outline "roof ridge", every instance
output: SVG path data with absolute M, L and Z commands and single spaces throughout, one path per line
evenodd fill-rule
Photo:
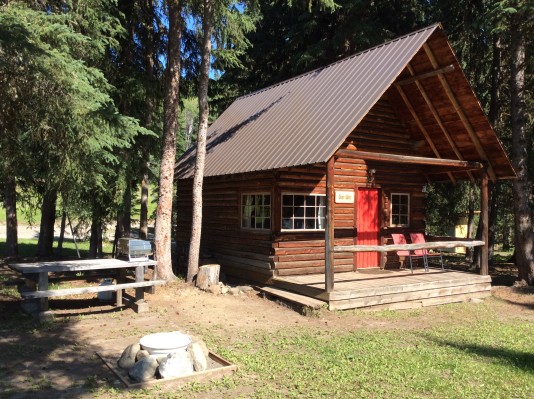
M 288 83 L 312 74 L 335 65 L 357 57 L 361 55 L 391 44 L 428 30 L 434 29 L 437 27 L 443 29 L 441 22 L 436 22 L 436 23 L 396 38 L 377 45 L 368 49 L 363 50 L 357 53 L 350 55 L 324 66 L 313 69 L 291 78 L 285 80 L 260 89 L 250 93 L 237 97 L 235 101 L 256 95 L 271 89 Z

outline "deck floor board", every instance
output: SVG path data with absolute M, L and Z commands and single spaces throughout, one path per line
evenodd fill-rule
M 363 307 L 383 306 L 391 303 L 391 308 L 399 308 L 399 304 L 403 302 L 415 306 L 426 306 L 432 303 L 442 303 L 455 302 L 468 299 L 471 292 L 473 297 L 488 295 L 492 278 L 471 273 L 450 270 L 432 269 L 427 272 L 422 269 L 415 269 L 412 275 L 411 270 L 391 270 L 369 269 L 362 271 L 339 273 L 335 274 L 334 292 L 328 293 L 324 292 L 324 274 L 319 274 L 288 276 L 276 276 L 273 281 L 275 286 L 314 298 L 328 301 L 330 309 L 345 309 Z

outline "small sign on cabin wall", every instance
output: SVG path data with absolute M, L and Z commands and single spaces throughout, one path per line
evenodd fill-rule
M 354 203 L 354 191 L 344 191 L 336 190 L 335 193 L 335 203 L 345 203 L 349 204 Z

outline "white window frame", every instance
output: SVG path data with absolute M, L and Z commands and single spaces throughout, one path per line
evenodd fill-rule
M 240 194 L 240 228 L 242 229 L 256 231 L 270 231 L 272 227 L 272 196 L 270 192 L 245 192 Z M 248 226 L 244 226 L 244 207 L 246 206 L 244 198 L 250 196 L 260 196 L 269 196 L 269 205 L 254 205 L 257 206 L 264 207 L 268 207 L 269 211 L 269 217 L 261 216 L 262 220 L 262 227 L 251 226 L 250 219 L 249 217 Z M 264 227 L 264 220 L 268 218 L 270 220 L 269 227 Z
M 390 224 L 390 227 L 409 227 L 410 225 L 410 201 L 411 203 L 410 193 L 397 192 L 394 192 L 390 193 L 390 203 L 389 210 L 390 216 L 389 220 Z M 402 196 L 407 198 L 407 210 L 406 214 L 400 213 L 398 213 L 399 217 L 406 216 L 407 220 L 407 223 L 405 224 L 402 223 L 396 224 L 393 223 L 393 197 L 395 196 Z
M 313 193 L 291 192 L 282 192 L 280 200 L 280 220 L 281 232 L 302 232 L 321 231 L 325 230 L 324 226 L 323 228 L 306 229 L 306 228 L 301 229 L 289 228 L 284 228 L 284 196 L 302 196 L 307 197 L 312 196 L 317 197 L 321 197 L 325 198 L 325 207 L 318 207 L 323 209 L 324 214 L 323 221 L 323 226 L 325 225 L 326 221 L 326 194 Z M 302 219 L 305 227 L 307 217 L 306 216 L 305 211 L 309 206 L 304 209 L 304 217 L 298 217 L 298 219 Z M 317 224 L 317 216 L 313 216 L 313 218 Z M 318 208 L 316 204 L 312 208 Z M 294 214 L 291 219 L 295 218 Z M 317 215 L 317 211 L 313 214 Z M 294 205 L 291 207 L 294 208 Z

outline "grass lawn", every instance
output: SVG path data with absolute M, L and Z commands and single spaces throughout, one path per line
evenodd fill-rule
M 99 397 L 136 398 L 151 398 L 155 395 L 172 398 L 340 398 L 516 398 L 534 398 L 534 322 L 517 319 L 502 321 L 493 307 L 495 300 L 491 300 L 490 305 L 448 305 L 430 311 L 431 316 L 446 317 L 454 312 L 466 313 L 468 320 L 426 328 L 383 328 L 370 331 L 342 331 L 335 329 L 312 329 L 298 326 L 282 329 L 276 332 L 247 334 L 237 332 L 230 347 L 227 341 L 222 342 L 217 332 L 207 331 L 209 347 L 239 366 L 236 376 L 210 384 L 190 384 L 184 388 L 170 392 L 161 392 L 154 388 L 127 393 L 113 388 L 99 388 L 92 392 Z M 371 314 L 360 311 L 347 311 L 348 317 L 364 322 L 373 318 L 384 321 L 387 326 L 402 324 L 411 318 L 425 318 L 426 309 L 406 312 L 385 311 Z
M 18 239 L 19 253 L 19 257 L 30 257 L 35 256 L 38 241 L 35 237 L 31 239 Z M 76 248 L 75 243 L 71 240 L 64 239 L 63 246 L 62 256 L 67 257 L 77 257 Z M 89 246 L 89 241 L 77 241 L 77 243 L 81 258 L 87 257 Z M 104 255 L 112 255 L 112 243 L 104 241 L 103 244 L 103 249 Z M 0 243 L 0 254 L 5 254 L 5 247 L 6 243 L 3 239 Z M 57 240 L 54 245 L 54 251 L 57 247 Z
M 0 398 L 67 397 L 123 398 L 310 398 L 350 399 L 355 398 L 454 398 L 534 398 L 534 289 L 494 288 L 493 296 L 480 303 L 451 304 L 405 311 L 387 311 L 369 312 L 358 310 L 332 312 L 321 310 L 311 316 L 304 316 L 252 293 L 247 296 L 213 295 L 178 282 L 159 287 L 154 294 L 147 297 L 151 309 L 149 313 L 137 314 L 129 310 L 110 312 L 88 307 L 85 314 L 76 315 L 77 303 L 72 299 L 72 311 L 67 302 L 56 305 L 69 315 L 42 326 L 17 310 L 18 293 L 12 283 L 12 277 L 0 258 L 0 348 Z M 120 354 L 128 339 L 137 339 L 148 333 L 179 330 L 201 337 L 209 348 L 239 366 L 235 375 L 213 382 L 191 383 L 182 387 L 160 384 L 144 389 L 125 390 L 94 353 L 107 344 Z
M 244 365 L 240 383 L 255 387 L 253 397 L 260 398 L 499 398 L 529 398 L 534 394 L 534 355 L 532 351 L 532 340 L 534 329 L 533 323 L 499 323 L 482 321 L 470 326 L 453 326 L 428 330 L 359 332 L 355 333 L 318 332 L 296 329 L 282 332 L 275 337 L 268 335 L 251 338 L 231 350 L 219 349 L 220 353 L 237 363 Z

